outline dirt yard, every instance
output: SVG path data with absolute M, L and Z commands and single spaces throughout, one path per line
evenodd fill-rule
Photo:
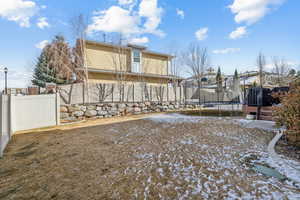
M 266 151 L 268 143 L 275 134 L 255 128 L 245 128 L 238 119 L 226 118 L 193 117 L 174 114 L 159 115 L 144 119 L 74 129 L 56 130 L 15 135 L 5 152 L 4 158 L 0 159 L 0 199 L 68 199 L 73 200 L 82 199 L 295 199 L 300 198 L 299 186 L 290 180 L 282 181 L 265 176 L 252 170 L 253 164 L 257 162 L 264 164 L 268 156 Z

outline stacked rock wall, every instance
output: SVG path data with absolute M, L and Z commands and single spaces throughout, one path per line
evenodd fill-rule
M 105 103 L 86 105 L 67 105 L 61 106 L 60 110 L 61 114 L 60 115 L 62 121 L 73 121 L 81 119 L 90 118 L 107 118 L 117 116 L 144 114 L 156 112 L 162 112 L 182 110 L 187 108 L 190 109 L 198 108 L 198 105 L 187 105 L 176 103 L 167 103 L 147 102 L 142 103 Z

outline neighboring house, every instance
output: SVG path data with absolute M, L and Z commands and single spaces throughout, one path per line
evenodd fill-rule
M 202 87 L 205 88 L 215 89 L 217 88 L 216 81 L 216 77 L 217 73 L 214 71 L 212 67 L 209 67 L 201 79 L 202 81 Z M 196 79 L 195 75 L 184 80 L 184 83 L 186 86 L 187 87 L 197 88 L 198 87 L 197 78 Z
M 150 51 L 146 47 L 128 44 L 127 46 L 93 41 L 85 41 L 85 56 L 88 75 L 88 82 L 93 83 L 132 83 L 141 82 L 153 85 L 165 85 L 175 80 L 180 82 L 182 79 L 170 74 L 170 69 L 173 56 L 167 54 Z

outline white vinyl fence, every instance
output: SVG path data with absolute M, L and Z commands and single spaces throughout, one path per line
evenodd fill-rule
M 60 103 L 60 97 L 56 94 L 48 94 L 46 95 L 41 95 L 19 96 L 10 96 L 4 95 L 0 96 L 1 101 L 1 105 L 0 112 L 1 110 L 0 133 L 0 148 L 1 146 L 0 156 L 2 156 L 3 151 L 9 140 L 12 135 L 17 131 L 39 128 L 58 125 L 60 124 L 60 109 L 59 111 Z
M 1 95 L 3 96 L 0 96 L 0 118 L 1 116 L 0 125 L 0 157 L 1 157 L 5 147 L 9 141 L 11 135 L 10 132 L 10 121 L 9 102 L 9 97 L 5 95 Z

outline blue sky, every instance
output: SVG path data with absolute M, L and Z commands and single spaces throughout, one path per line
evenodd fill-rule
M 10 71 L 9 86 L 14 87 L 20 87 L 29 83 L 35 59 L 39 54 L 43 45 L 52 39 L 55 34 L 62 34 L 72 43 L 73 39 L 69 23 L 71 18 L 81 13 L 85 15 L 89 24 L 88 39 L 102 40 L 102 33 L 121 32 L 128 41 L 145 45 L 152 50 L 167 52 L 170 48 L 184 51 L 190 43 L 197 42 L 209 50 L 211 63 L 213 67 L 221 66 L 222 71 L 227 74 L 233 73 L 235 68 L 242 72 L 248 70 L 255 69 L 255 62 L 257 54 L 261 51 L 266 55 L 270 65 L 272 56 L 284 57 L 292 66 L 299 66 L 300 60 L 300 15 L 299 11 L 300 5 L 300 0 L 170 0 L 92 0 L 86 1 L 74 0 L 0 0 L 0 53 L 0 69 L 4 66 L 8 67 Z M 3 73 L 0 71 L 0 88 L 3 84 Z

